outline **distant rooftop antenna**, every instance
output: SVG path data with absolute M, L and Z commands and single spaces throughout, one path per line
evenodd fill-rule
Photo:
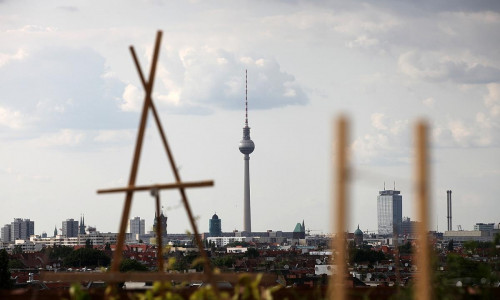
M 395 185 L 395 180 L 394 183 L 394 190 L 396 190 Z
M 384 191 L 385 189 L 385 180 L 384 182 Z

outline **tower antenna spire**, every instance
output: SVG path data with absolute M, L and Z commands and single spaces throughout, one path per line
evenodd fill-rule
M 247 68 L 245 71 L 245 126 L 248 126 L 248 109 L 247 92 Z

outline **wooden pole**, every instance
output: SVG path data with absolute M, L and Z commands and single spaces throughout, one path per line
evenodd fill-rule
M 156 189 L 160 190 L 167 189 L 185 188 L 200 187 L 213 186 L 215 183 L 211 180 L 207 180 L 209 181 L 187 182 L 178 183 L 164 184 L 159 184 L 139 186 L 126 187 L 118 188 L 102 189 L 97 191 L 98 194 L 113 193 L 123 192 L 138 191 L 149 191 L 152 189 Z
M 158 30 L 157 34 L 152 63 L 150 71 L 149 80 L 145 86 L 145 99 L 141 115 L 133 160 L 129 179 L 128 186 L 134 186 L 135 184 L 142 146 L 144 134 L 146 126 L 148 108 L 151 102 L 151 96 L 155 74 L 156 67 L 158 59 L 161 40 L 162 32 Z M 113 258 L 111 269 L 111 271 L 118 272 L 120 264 L 122 259 L 124 243 L 125 243 L 125 233 L 130 212 L 133 195 L 133 191 L 127 192 L 120 225 L 116 248 Z
M 347 185 L 348 175 L 347 152 L 348 144 L 347 140 L 348 134 L 348 125 L 345 117 L 341 116 L 337 123 L 337 128 L 336 139 L 334 138 L 336 144 L 334 156 L 336 158 L 334 162 L 335 174 L 334 184 L 335 190 L 334 202 L 335 210 L 335 217 L 334 226 L 332 231 L 336 234 L 335 238 L 332 243 L 334 256 L 334 263 L 336 267 L 335 273 L 331 277 L 329 289 L 329 299 L 342 300 L 346 299 L 346 285 L 345 278 L 346 274 L 345 231 L 347 207 Z
M 417 214 L 420 221 L 418 228 L 418 239 L 419 243 L 416 258 L 417 263 L 416 284 L 415 292 L 416 294 L 416 300 L 427 300 L 431 299 L 431 291 L 430 252 L 428 236 L 428 176 L 428 156 L 427 151 L 428 147 L 427 136 L 427 126 L 425 122 L 421 121 L 417 123 L 415 135 L 416 135 L 416 177 L 415 186 L 417 198 L 416 205 Z

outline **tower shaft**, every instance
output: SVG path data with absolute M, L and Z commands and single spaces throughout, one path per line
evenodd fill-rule
M 248 154 L 245 154 L 244 157 L 244 231 L 249 232 L 251 232 L 251 218 L 250 197 L 250 185 L 249 166 L 249 162 L 250 158 Z

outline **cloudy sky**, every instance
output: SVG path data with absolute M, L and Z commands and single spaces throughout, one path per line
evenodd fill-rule
M 431 229 L 446 230 L 446 190 L 453 190 L 454 224 L 470 230 L 476 222 L 500 222 L 500 151 L 500 4 L 496 1 L 400 1 L 266 1 L 20 1 L 0 0 L 0 177 L 1 195 L 0 226 L 18 217 L 35 220 L 35 233 L 51 232 L 67 218 L 79 219 L 83 213 L 87 224 L 105 232 L 117 232 L 124 195 L 96 195 L 96 189 L 123 186 L 127 183 L 144 92 L 127 47 L 133 45 L 147 74 L 156 31 L 164 31 L 154 94 L 182 179 L 189 181 L 214 179 L 215 187 L 187 191 L 201 231 L 208 231 L 208 220 L 215 212 L 221 217 L 223 231 L 243 230 L 243 155 L 237 150 L 244 123 L 245 68 L 248 72 L 249 121 L 256 148 L 250 160 L 251 180 L 252 230 L 292 230 L 302 219 L 311 233 L 330 232 L 333 122 L 341 112 L 350 117 L 353 177 L 350 186 L 349 229 L 377 230 L 376 201 L 378 190 L 395 186 L 403 195 L 403 215 L 414 218 L 413 161 L 413 130 L 416 120 L 424 117 L 432 127 Z M 153 122 L 149 122 L 137 184 L 167 183 L 174 181 Z M 190 228 L 177 191 L 160 193 L 167 216 L 169 232 L 184 232 Z M 136 193 L 130 217 L 139 216 L 151 227 L 155 204 L 149 193 Z

